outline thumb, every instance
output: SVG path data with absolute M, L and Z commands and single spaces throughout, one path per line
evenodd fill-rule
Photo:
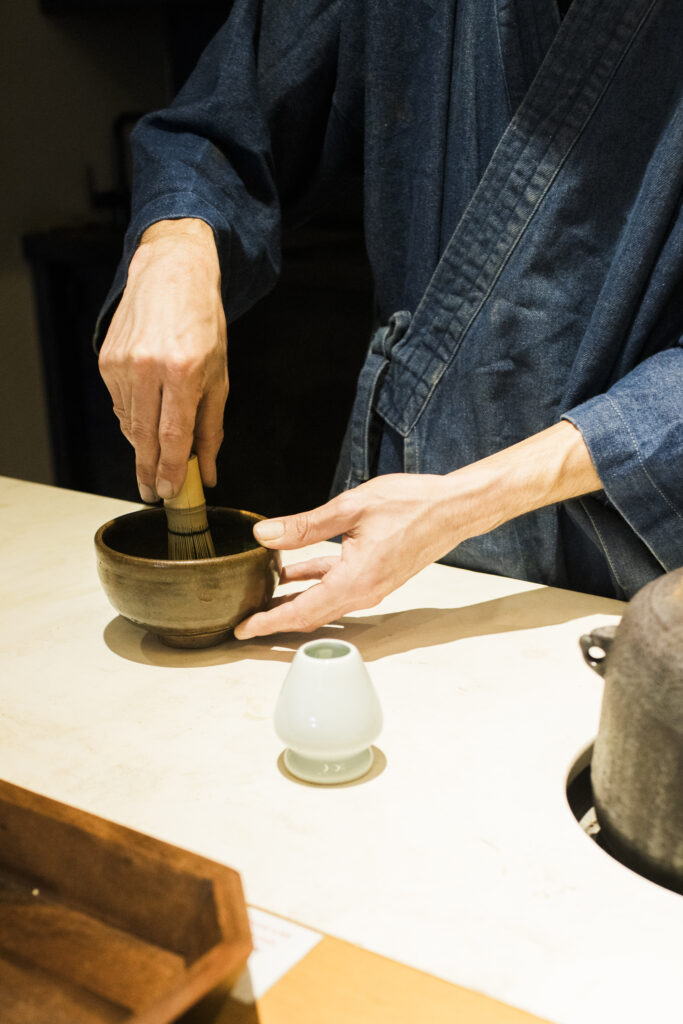
M 349 503 L 349 491 L 321 506 L 308 512 L 279 518 L 260 521 L 254 527 L 254 536 L 263 546 L 285 550 L 298 548 L 327 540 L 347 531 L 356 519 L 355 502 Z

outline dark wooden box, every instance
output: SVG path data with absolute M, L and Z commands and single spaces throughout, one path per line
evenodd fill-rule
M 13 1024 L 168 1024 L 222 980 L 235 980 L 244 967 L 252 945 L 240 877 L 229 868 L 112 823 L 0 781 L 0 1022 Z

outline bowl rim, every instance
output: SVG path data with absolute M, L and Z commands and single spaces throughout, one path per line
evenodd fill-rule
M 177 566 L 215 565 L 222 564 L 229 560 L 235 561 L 248 559 L 265 552 L 275 554 L 275 550 L 266 548 L 254 538 L 254 547 L 244 551 L 226 555 L 218 555 L 210 558 L 178 560 L 154 558 L 127 554 L 108 545 L 103 538 L 104 532 L 115 523 L 132 516 L 154 512 L 164 512 L 161 506 L 137 508 L 109 520 L 100 526 L 93 537 L 97 552 L 127 564 L 146 566 L 157 566 L 163 569 L 173 568 L 178 571 Z M 241 516 L 246 516 L 255 523 L 267 517 L 250 511 L 223 506 L 207 505 L 207 512 L 217 510 L 236 513 Z

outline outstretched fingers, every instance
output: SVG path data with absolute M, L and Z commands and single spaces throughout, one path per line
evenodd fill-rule
M 295 549 L 330 539 L 348 532 L 356 524 L 359 514 L 359 507 L 350 492 L 344 492 L 323 505 L 308 512 L 259 522 L 254 528 L 254 536 L 264 546 L 281 550 Z
M 326 556 L 312 559 L 283 567 L 280 576 L 280 584 L 311 580 L 320 580 L 339 562 L 339 556 Z
M 246 619 L 235 628 L 235 638 L 242 640 L 281 632 L 310 632 L 344 615 L 353 605 L 353 601 L 349 602 L 348 593 L 348 584 L 341 562 L 337 564 L 327 571 L 320 582 L 295 595 L 289 595 L 280 603 L 266 611 L 257 613 Z

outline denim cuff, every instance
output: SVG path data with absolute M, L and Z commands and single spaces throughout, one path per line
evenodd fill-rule
M 680 471 L 681 450 L 674 442 L 671 419 L 662 414 L 661 402 L 639 402 L 636 410 L 630 388 L 617 388 L 591 399 L 565 414 L 562 418 L 574 424 L 581 432 L 609 500 L 667 572 L 683 564 L 683 508 L 680 495 L 675 489 Z
M 192 217 L 205 221 L 213 230 L 219 257 L 223 282 L 227 279 L 227 246 L 225 242 L 229 229 L 224 216 L 215 206 L 194 192 L 184 191 L 156 196 L 137 211 L 130 223 L 125 236 L 123 254 L 108 294 L 98 316 L 93 335 L 93 349 L 98 353 L 126 285 L 130 263 L 144 233 L 151 225 L 160 221 Z

